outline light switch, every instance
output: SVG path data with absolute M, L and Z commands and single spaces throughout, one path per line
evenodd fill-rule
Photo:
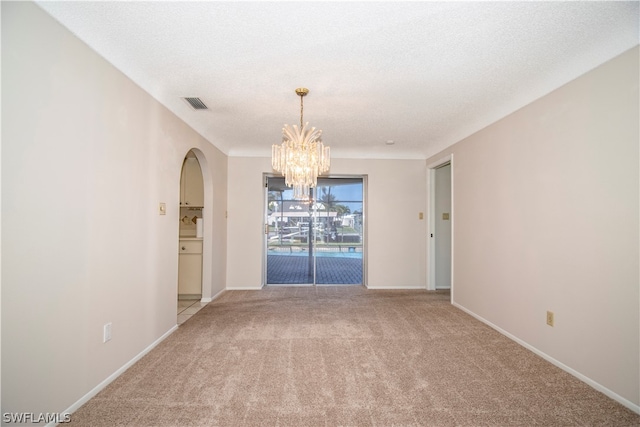
M 443 213 L 442 215 L 442 219 L 445 220 L 449 220 L 449 213 Z
M 419 212 L 419 219 L 422 220 L 424 219 L 424 215 L 423 212 Z
M 160 204 L 159 202 L 159 215 L 166 215 L 166 204 L 161 202 Z

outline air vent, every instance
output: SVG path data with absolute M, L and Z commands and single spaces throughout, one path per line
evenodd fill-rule
M 207 110 L 208 108 L 202 101 L 200 98 L 194 97 L 184 97 L 186 98 L 182 98 L 195 110 Z

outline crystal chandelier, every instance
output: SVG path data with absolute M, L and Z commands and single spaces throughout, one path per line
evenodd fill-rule
M 295 125 L 291 127 L 286 124 L 282 130 L 283 134 L 281 145 L 273 144 L 272 149 L 272 168 L 281 173 L 285 178 L 285 185 L 293 188 L 293 198 L 299 200 L 309 200 L 309 189 L 316 186 L 318 175 L 329 170 L 330 164 L 330 147 L 325 147 L 321 139 L 322 130 L 318 130 L 314 127 L 309 128 L 308 122 L 303 125 L 303 97 L 309 93 L 308 88 L 298 88 L 294 91 L 300 96 L 300 127 Z

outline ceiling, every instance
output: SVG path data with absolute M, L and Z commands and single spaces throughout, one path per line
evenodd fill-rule
M 173 2 L 41 2 L 37 4 L 223 152 L 231 156 L 270 156 L 271 144 L 281 142 L 282 125 L 300 122 L 300 99 L 294 91 L 298 86 L 311 89 L 304 99 L 304 120 L 323 130 L 323 140 L 338 158 L 367 158 L 424 159 L 453 144 L 638 44 L 639 40 L 639 2 L 219 2 L 215 1 Z M 196 112 L 182 98 L 199 97 L 209 109 Z

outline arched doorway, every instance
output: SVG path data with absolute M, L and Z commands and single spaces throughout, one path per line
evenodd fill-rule
M 203 290 L 205 266 L 205 244 L 210 240 L 205 238 L 205 223 L 208 217 L 205 207 L 205 188 L 211 184 L 203 177 L 208 176 L 206 159 L 200 150 L 192 149 L 186 154 L 182 164 L 180 183 L 180 200 L 178 261 L 178 324 L 182 323 L 210 301 Z

